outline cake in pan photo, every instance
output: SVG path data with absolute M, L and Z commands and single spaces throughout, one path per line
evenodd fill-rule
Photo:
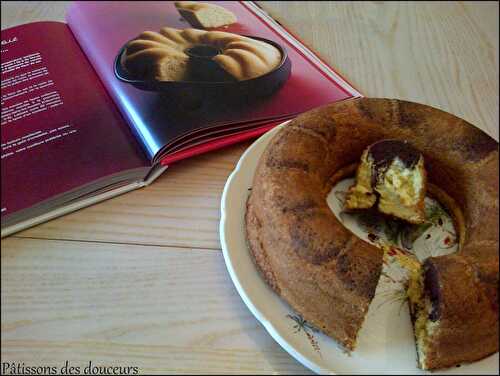
M 282 53 L 272 44 L 235 34 L 219 31 L 207 31 L 195 29 L 187 29 L 181 30 L 165 27 L 158 32 L 146 31 L 142 33 L 135 39 L 127 43 L 122 59 L 123 65 L 133 77 L 143 79 L 151 79 L 161 81 L 182 81 L 211 80 L 215 77 L 219 81 L 247 80 L 261 76 L 276 68 L 281 63 Z M 213 62 L 212 66 L 205 62 Z

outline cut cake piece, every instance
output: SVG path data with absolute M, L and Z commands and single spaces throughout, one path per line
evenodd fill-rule
M 175 1 L 175 7 L 186 21 L 194 27 L 199 28 L 214 28 L 232 24 L 237 22 L 237 18 L 233 13 L 221 6 L 213 4 L 190 1 Z
M 396 140 L 383 140 L 369 146 L 362 154 L 360 163 L 357 169 L 355 184 L 349 189 L 346 199 L 345 207 L 347 210 L 368 209 L 374 206 L 378 200 L 377 209 L 383 213 L 416 224 L 422 224 L 425 220 L 424 202 L 426 191 L 426 175 L 423 156 L 407 142 Z

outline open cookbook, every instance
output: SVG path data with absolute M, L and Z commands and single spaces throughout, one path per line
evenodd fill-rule
M 275 46 L 282 61 L 266 75 L 254 79 L 238 78 L 225 82 L 171 82 L 144 76 L 130 77 L 122 62 L 127 43 L 148 31 L 157 33 L 164 28 L 181 31 L 193 27 L 193 21 L 180 13 L 173 2 L 99 2 L 72 2 L 66 16 L 66 22 L 36 22 L 1 30 L 1 231 L 2 237 L 97 202 L 149 184 L 174 162 L 258 136 L 280 123 L 314 107 L 333 102 L 361 96 L 352 86 L 253 2 L 207 2 L 223 7 L 235 17 L 231 24 L 205 29 L 197 25 L 197 30 L 187 33 L 203 39 L 205 31 L 219 31 L 236 34 L 236 39 Z M 255 85 L 269 84 L 280 68 L 278 83 L 264 95 L 257 90 Z M 229 88 L 249 87 L 254 84 L 239 101 Z M 189 41 L 193 54 L 203 52 L 193 39 Z M 211 41 L 219 47 L 221 35 L 216 33 Z M 161 50 L 161 59 L 165 59 L 165 51 Z M 185 50 L 173 55 L 184 56 Z M 245 73 L 245 66 L 236 66 Z M 164 43 L 175 42 L 173 37 Z M 224 47 L 216 53 L 224 54 Z M 151 45 L 157 41 L 145 41 Z

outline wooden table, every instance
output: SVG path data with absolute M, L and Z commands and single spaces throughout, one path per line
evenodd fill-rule
M 136 366 L 144 373 L 304 373 L 309 372 L 274 342 L 240 299 L 225 269 L 218 234 L 220 196 L 227 177 L 250 142 L 181 162 L 173 166 L 153 185 L 49 222 L 2 240 L 1 255 L 1 362 L 23 362 L 27 365 L 63 366 L 66 360 L 83 368 L 90 361 L 97 365 Z M 498 66 L 498 3 L 439 2 L 435 3 L 364 2 L 360 3 L 266 2 L 263 6 L 269 13 L 299 36 L 367 96 L 400 98 L 429 104 L 456 114 L 483 129 L 498 140 L 499 125 Z M 1 2 L 2 28 L 37 20 L 63 20 L 67 2 Z

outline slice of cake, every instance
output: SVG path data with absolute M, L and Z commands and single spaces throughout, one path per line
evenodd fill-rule
M 429 274 L 419 261 L 412 255 L 399 255 L 394 258 L 401 267 L 407 270 L 408 276 L 408 280 L 406 286 L 406 295 L 408 300 L 417 353 L 417 361 L 419 368 L 426 370 L 431 369 L 433 365 L 428 362 L 427 357 L 432 350 L 432 346 L 430 346 L 432 336 L 438 324 L 437 319 L 437 312 L 432 300 L 435 294 L 432 293 L 429 281 Z M 384 258 L 388 251 L 384 249 Z
M 436 324 L 435 311 L 429 295 L 425 293 L 424 286 L 424 270 L 421 266 L 420 268 L 411 273 L 408 283 L 407 292 L 409 307 L 413 324 L 419 367 L 423 369 L 428 369 L 430 368 L 426 361 L 427 352 L 429 351 L 429 339 Z
M 182 17 L 194 27 L 199 28 L 214 28 L 232 24 L 237 22 L 237 18 L 233 13 L 222 7 L 214 4 L 196 2 L 192 1 L 178 1 L 174 3 L 177 10 L 178 10 Z
M 350 210 L 372 208 L 378 201 L 377 208 L 382 213 L 416 224 L 425 222 L 424 202 L 426 190 L 426 175 L 423 156 L 407 142 L 396 140 L 382 140 L 368 147 L 363 153 L 356 174 L 356 182 L 349 190 L 346 198 L 345 209 Z

